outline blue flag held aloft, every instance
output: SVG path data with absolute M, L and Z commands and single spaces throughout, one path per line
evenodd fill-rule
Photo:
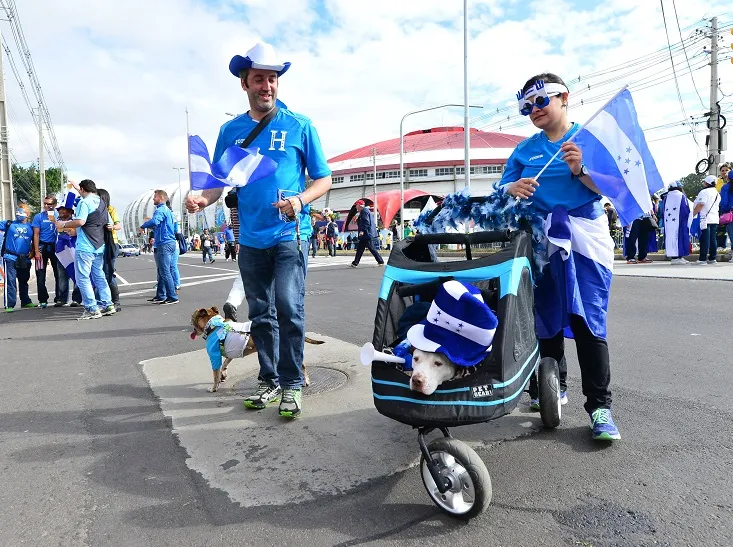
M 259 148 L 255 147 L 244 149 L 238 146 L 232 146 L 226 149 L 217 163 L 211 164 L 208 150 L 202 139 L 197 135 L 189 135 L 189 146 L 191 185 L 191 190 L 203 190 L 230 187 L 239 187 L 265 178 L 273 174 L 277 167 L 277 162 L 259 153 Z
M 625 87 L 582 126 L 573 139 L 582 151 L 583 160 L 596 186 L 614 205 L 623 225 L 629 225 L 636 219 L 652 210 L 652 205 L 650 195 L 664 188 L 664 183 L 648 147 L 643 131 L 639 125 L 633 100 L 630 92 Z

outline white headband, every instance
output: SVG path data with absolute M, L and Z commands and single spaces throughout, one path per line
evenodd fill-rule
M 529 88 L 526 92 L 521 90 L 517 94 L 518 106 L 520 113 L 527 116 L 535 104 L 528 99 L 538 96 L 543 96 L 546 98 L 559 94 L 565 93 L 569 93 L 567 87 L 562 84 L 556 83 L 546 83 L 542 80 L 537 80 L 533 86 Z M 529 108 L 529 112 L 525 113 L 526 108 Z

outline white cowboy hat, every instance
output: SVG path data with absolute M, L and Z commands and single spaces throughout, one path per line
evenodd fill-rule
M 276 71 L 279 77 L 290 68 L 291 62 L 278 62 L 274 48 L 269 44 L 261 42 L 257 42 L 244 56 L 236 55 L 230 60 L 229 69 L 232 74 L 239 78 L 242 70 L 253 68 L 256 69 L 271 70 Z

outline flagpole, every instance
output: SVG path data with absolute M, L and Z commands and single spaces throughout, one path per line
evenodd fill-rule
M 187 105 L 185 109 L 186 117 L 186 130 L 187 164 L 188 168 L 189 188 L 189 192 L 192 186 L 191 181 L 191 172 L 190 141 L 189 118 L 189 114 Z M 188 220 L 188 215 L 186 212 L 186 223 L 183 222 L 184 216 L 184 212 L 182 207 L 181 212 L 181 216 L 182 224 L 181 228 L 183 233 L 187 238 L 188 234 L 183 230 L 187 227 L 190 234 L 190 228 Z M 181 191 L 179 188 L 179 192 Z
M 572 142 L 582 129 L 590 123 L 619 95 L 628 88 L 629 84 L 626 84 L 594 113 L 566 142 Z M 536 181 L 559 155 L 562 151 L 561 147 L 550 159 L 533 179 Z

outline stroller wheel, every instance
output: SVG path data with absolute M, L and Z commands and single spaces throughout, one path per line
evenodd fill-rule
M 448 482 L 449 488 L 442 494 L 428 468 L 428 462 L 423 454 L 420 466 L 422 480 L 428 494 L 438 507 L 449 515 L 467 520 L 476 516 L 486 509 L 491 502 L 492 494 L 491 478 L 485 464 L 474 450 L 464 443 L 456 439 L 450 438 L 439 438 L 434 440 L 427 446 L 433 461 L 438 465 L 440 474 Z
M 561 406 L 559 376 L 559 368 L 557 362 L 551 358 L 543 358 L 540 363 L 538 369 L 538 384 L 540 411 L 541 418 L 544 425 L 549 428 L 555 428 L 559 425 L 561 418 Z

